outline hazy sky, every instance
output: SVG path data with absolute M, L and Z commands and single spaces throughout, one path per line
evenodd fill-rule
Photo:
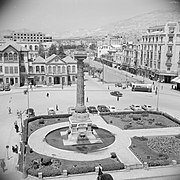
M 109 23 L 128 18 L 141 14 L 148 12 L 166 7 L 169 2 L 168 0 L 4 0 L 4 3 L 0 10 L 0 30 L 7 29 L 18 29 L 25 28 L 36 31 L 41 31 L 51 35 L 63 33 L 63 32 L 76 30 L 81 28 L 90 29 L 96 28 Z

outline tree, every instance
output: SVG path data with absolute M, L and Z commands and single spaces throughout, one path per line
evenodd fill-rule
M 42 56 L 40 57 L 45 58 L 45 53 L 44 46 L 41 44 L 40 43 L 38 54 L 39 52 L 39 56 Z
M 66 53 L 65 55 L 63 45 L 61 45 L 59 44 L 57 52 L 57 56 L 58 55 L 62 58 L 66 57 Z
M 52 55 L 53 54 L 57 54 L 57 49 L 56 45 L 52 44 L 48 51 L 48 57 Z

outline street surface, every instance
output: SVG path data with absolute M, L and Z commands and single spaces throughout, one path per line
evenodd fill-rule
M 17 157 L 13 152 L 12 154 L 11 146 L 19 143 L 20 137 L 15 131 L 14 126 L 14 121 L 17 120 L 20 127 L 20 119 L 17 118 L 17 110 L 21 110 L 23 112 L 28 107 L 27 98 L 28 100 L 28 95 L 24 95 L 25 86 L 22 88 L 15 88 L 8 92 L 0 92 L 0 130 L 1 134 L 0 141 L 0 159 L 5 158 L 6 163 L 7 167 L 7 172 L 16 172 L 15 168 L 17 161 Z M 114 105 L 118 109 L 123 109 L 130 106 L 132 104 L 149 104 L 157 108 L 157 96 L 155 93 L 137 92 L 132 92 L 130 88 L 123 89 L 116 87 L 111 83 L 104 83 L 95 78 L 89 77 L 86 73 L 85 77 L 85 102 L 86 100 L 87 96 L 89 101 L 84 103 L 88 106 L 91 105 L 97 106 L 99 104 L 110 105 Z M 29 93 L 29 107 L 34 108 L 36 115 L 47 114 L 47 108 L 52 107 L 59 106 L 59 111 L 56 113 L 67 113 L 67 108 L 70 106 L 75 106 L 76 98 L 76 85 L 68 86 L 63 89 L 59 85 L 52 87 L 45 87 L 33 88 Z M 159 104 L 158 106 L 160 111 L 164 111 L 180 119 L 180 92 L 171 89 L 171 84 L 162 84 L 161 82 L 160 87 Z M 122 179 L 129 179 L 126 177 L 138 177 L 143 171 L 137 170 L 137 174 L 132 172 L 134 171 L 126 172 L 126 174 L 113 172 L 111 173 L 115 179 L 120 179 L 118 174 L 121 174 Z M 171 168 L 165 170 L 165 168 L 161 168 L 162 172 L 157 169 L 143 172 L 152 176 L 156 171 L 156 175 L 166 173 L 172 175 L 173 171 Z M 110 92 L 114 90 L 119 90 L 123 93 L 123 97 L 118 101 L 117 101 L 116 97 L 110 95 Z M 80 176 L 76 177 L 67 179 L 83 179 L 85 176 Z M 86 179 L 95 179 L 96 175 L 88 176 Z M 8 114 L 8 110 L 9 106 L 12 110 L 12 114 Z M 48 98 L 46 95 L 47 91 L 50 95 Z M 6 149 L 6 145 L 10 145 L 8 149 Z M 111 78 L 111 73 L 107 75 Z M 35 179 L 30 177 L 27 179 Z M 156 82 L 155 81 L 155 85 L 158 86 Z M 26 117 L 24 113 L 23 118 Z

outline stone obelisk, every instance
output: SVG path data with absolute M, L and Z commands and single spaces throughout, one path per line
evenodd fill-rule
M 86 59 L 87 55 L 88 54 L 84 51 L 78 51 L 74 53 L 74 57 L 77 61 L 77 85 L 76 104 L 75 111 L 69 119 L 69 131 L 68 139 L 71 141 L 78 141 L 78 139 L 88 138 L 91 137 L 92 133 L 92 122 L 89 117 L 89 115 L 86 111 L 86 108 L 84 102 L 84 64 L 83 60 Z

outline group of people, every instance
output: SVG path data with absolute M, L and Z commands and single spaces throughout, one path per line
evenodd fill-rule
M 18 145 L 17 144 L 14 146 L 12 146 L 12 152 L 14 153 L 18 153 Z

